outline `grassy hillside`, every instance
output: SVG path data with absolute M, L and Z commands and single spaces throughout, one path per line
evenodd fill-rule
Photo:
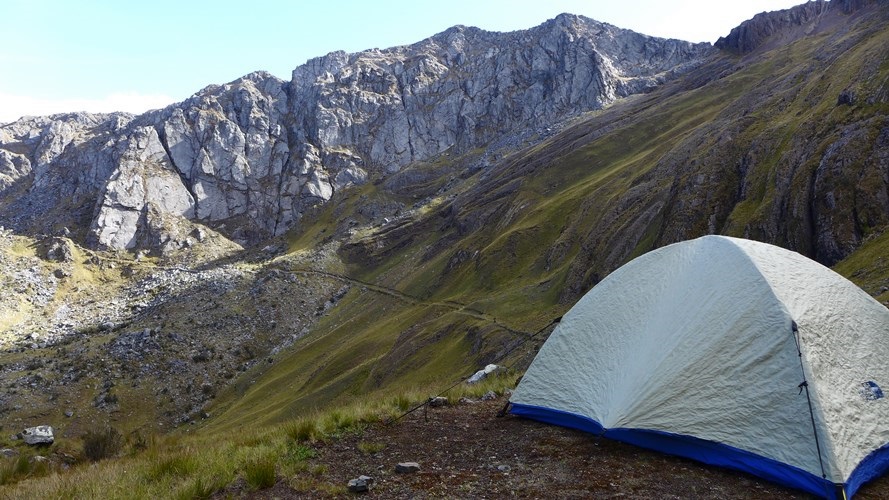
M 445 181 L 435 182 L 417 202 L 417 193 L 380 184 L 363 188 L 322 209 L 301 233 L 292 235 L 293 248 L 311 248 L 340 242 L 334 269 L 352 282 L 351 290 L 311 331 L 250 384 L 241 383 L 213 403 L 220 416 L 209 425 L 224 428 L 255 420 L 276 421 L 322 405 L 381 395 L 400 387 L 443 387 L 499 356 L 566 310 L 602 277 L 635 256 L 668 243 L 711 233 L 748 237 L 788 247 L 830 265 L 842 259 L 836 268 L 885 302 L 886 270 L 881 264 L 889 218 L 885 172 L 889 124 L 889 62 L 882 48 L 889 45 L 884 9 L 830 24 L 804 38 L 772 50 L 740 56 L 722 54 L 686 78 L 592 114 L 547 141 L 505 157 L 495 165 L 453 178 L 461 159 L 451 159 L 449 190 L 439 189 Z M 355 226 L 356 206 L 414 203 L 386 223 Z M 838 105 L 838 95 L 851 87 L 857 96 L 855 105 Z
M 34 349 L 9 349 L 0 355 L 0 383 L 26 405 L 3 408 L 4 423 L 14 430 L 37 419 L 60 429 L 60 449 L 74 455 L 78 435 L 111 422 L 131 439 L 175 428 L 214 443 L 205 456 L 209 468 L 194 466 L 195 440 L 181 451 L 173 441 L 133 462 L 138 485 L 121 478 L 128 461 L 111 471 L 121 494 L 133 486 L 148 495 L 169 487 L 187 497 L 232 481 L 269 455 L 299 453 L 264 429 L 320 412 L 380 403 L 391 409 L 436 393 L 493 361 L 522 371 L 551 330 L 551 324 L 602 278 L 634 257 L 667 244 L 712 233 L 746 237 L 785 246 L 833 267 L 885 304 L 889 303 L 889 126 L 889 9 L 875 4 L 851 17 L 834 12 L 800 39 L 744 55 L 717 54 L 699 68 L 653 91 L 577 118 L 554 136 L 480 167 L 481 150 L 410 166 L 396 176 L 337 193 L 332 201 L 303 216 L 299 229 L 261 250 L 242 251 L 222 241 L 219 253 L 183 270 L 167 261 L 73 250 L 69 263 L 48 260 L 41 242 L 12 236 L 3 242 L 0 264 L 33 270 L 35 286 L 0 296 L 0 333 L 23 331 L 28 316 L 52 317 L 74 300 L 89 312 L 71 320 L 75 333 L 62 344 Z M 57 491 L 87 491 L 63 483 Z M 303 465 L 278 461 L 285 471 Z M 67 277 L 50 278 L 60 266 Z M 238 438 L 245 427 L 261 429 Z M 16 281 L 4 270 L 4 284 Z M 62 415 L 71 406 L 74 418 Z

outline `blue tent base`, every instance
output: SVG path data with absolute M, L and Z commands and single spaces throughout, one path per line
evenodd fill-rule
M 889 469 L 889 443 L 870 453 L 861 461 L 850 475 L 846 482 L 846 494 L 850 498 L 855 494 L 862 485 L 886 473 Z
M 512 403 L 510 413 L 552 424 L 572 428 L 669 454 L 688 458 L 709 464 L 742 471 L 785 486 L 805 491 L 818 496 L 831 499 L 843 498 L 842 488 L 820 477 L 796 467 L 727 445 L 690 436 L 652 430 L 619 428 L 607 429 L 593 419 L 572 413 L 537 406 Z M 883 451 L 872 459 L 866 458 L 853 473 L 845 487 L 847 496 L 851 497 L 863 483 L 875 477 L 889 469 L 889 445 L 876 451 Z M 860 474 L 861 481 L 854 481 L 859 469 L 869 464 Z

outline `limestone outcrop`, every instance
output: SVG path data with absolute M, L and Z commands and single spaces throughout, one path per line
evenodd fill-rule
M 161 241 L 156 222 L 172 215 L 215 227 L 225 225 L 225 233 L 239 243 L 253 243 L 291 228 L 308 208 L 329 201 L 336 191 L 393 174 L 409 164 L 447 154 L 461 154 L 515 133 L 528 135 L 583 112 L 598 109 L 622 97 L 645 92 L 700 63 L 713 49 L 709 45 L 653 38 L 579 16 L 562 15 L 535 28 L 507 34 L 459 26 L 412 45 L 348 54 L 338 51 L 297 66 L 289 82 L 259 71 L 225 85 L 210 85 L 183 102 L 140 115 L 79 113 L 22 119 L 0 127 L 0 223 L 32 233 L 52 233 L 58 227 L 84 228 L 72 236 L 99 248 L 130 249 Z

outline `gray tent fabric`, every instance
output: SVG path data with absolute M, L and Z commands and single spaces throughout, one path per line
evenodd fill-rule
M 760 242 L 720 236 L 708 236 L 660 248 L 631 261 L 600 282 L 569 311 L 537 355 L 511 398 L 513 413 L 578 428 L 673 453 L 736 468 L 821 495 L 834 496 L 833 485 L 841 485 L 849 496 L 863 483 L 889 467 L 889 402 L 882 394 L 882 387 L 889 387 L 889 310 L 845 278 L 800 254 Z

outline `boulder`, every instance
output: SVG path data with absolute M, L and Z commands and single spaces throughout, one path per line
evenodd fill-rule
M 65 263 L 69 263 L 74 261 L 72 246 L 68 240 L 60 237 L 53 237 L 45 241 L 44 244 L 45 251 L 44 256 L 46 260 Z
M 348 483 L 348 487 L 349 491 L 357 493 L 366 492 L 369 490 L 369 485 L 366 481 L 359 478 L 354 479 L 350 479 Z
M 34 427 L 26 428 L 22 433 L 22 437 L 25 443 L 29 445 L 51 445 L 54 441 L 53 427 L 46 425 L 42 425 Z
M 429 406 L 434 407 L 439 407 L 448 406 L 449 402 L 447 397 L 439 396 L 437 397 L 431 398 L 429 402 Z
M 467 384 L 474 384 L 479 382 L 488 376 L 493 373 L 498 373 L 503 370 L 505 370 L 505 368 L 495 364 L 488 364 L 482 369 L 478 371 L 474 374 L 468 379 L 466 381 Z
M 417 462 L 404 462 L 402 463 L 398 463 L 395 468 L 395 473 L 412 473 L 417 472 L 421 469 Z

